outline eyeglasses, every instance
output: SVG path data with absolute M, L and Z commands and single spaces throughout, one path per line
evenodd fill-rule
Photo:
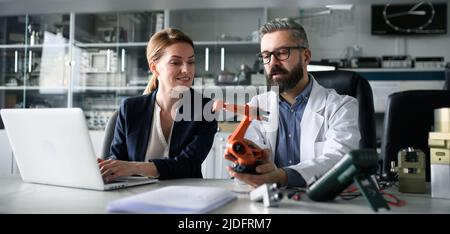
M 286 60 L 290 57 L 290 53 L 292 49 L 305 49 L 308 47 L 302 46 L 294 46 L 290 47 L 282 47 L 277 49 L 272 52 L 264 51 L 266 52 L 258 53 L 257 56 L 258 58 L 261 63 L 266 64 L 270 63 L 272 55 L 276 56 L 275 57 L 278 61 L 282 61 Z

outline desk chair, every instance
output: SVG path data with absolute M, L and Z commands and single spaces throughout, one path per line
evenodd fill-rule
M 310 72 L 316 79 L 318 83 L 327 88 L 331 88 L 336 90 L 336 92 L 342 95 L 348 95 L 356 98 L 359 103 L 359 126 L 361 134 L 360 148 L 376 148 L 376 134 L 375 119 L 373 97 L 371 86 L 368 81 L 360 76 L 356 73 L 351 71 L 337 70 L 331 71 Z
M 118 111 L 115 111 L 108 121 L 105 130 L 105 134 L 103 139 L 103 143 L 101 151 L 101 156 L 103 159 L 109 157 L 110 155 L 110 151 L 111 145 L 114 135 L 115 128 L 118 115 Z
M 381 152 L 381 156 L 383 159 L 383 167 L 384 173 L 387 173 L 388 178 L 393 179 L 396 173 L 390 173 L 391 163 L 393 161 L 397 163 L 397 155 L 399 150 L 409 147 L 413 147 L 416 149 L 421 149 L 426 155 L 426 180 L 430 182 L 430 154 L 428 144 L 428 133 L 433 130 L 434 120 L 434 108 L 450 107 L 450 91 L 442 90 L 415 90 L 413 91 L 406 91 L 394 93 L 389 96 L 387 102 L 386 110 L 384 118 L 384 131 L 382 139 Z

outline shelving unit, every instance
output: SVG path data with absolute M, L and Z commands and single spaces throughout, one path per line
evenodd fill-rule
M 354 69 L 348 68 L 344 68 L 342 69 L 351 71 L 360 72 L 405 72 L 442 72 L 446 70 L 443 68 L 360 68 Z
M 2 32 L 0 34 L 0 108 L 32 108 L 55 107 L 66 107 L 68 103 L 69 88 L 68 84 L 70 73 L 70 68 L 67 63 L 70 59 L 69 52 L 70 48 L 69 37 L 69 28 L 70 14 L 57 14 L 31 15 L 5 16 L 0 18 L 0 27 Z M 0 130 L 4 127 L 0 119 Z
M 233 74 L 237 76 L 241 69 L 241 65 L 246 65 L 252 69 L 256 60 L 256 55 L 259 51 L 259 36 L 258 31 L 259 27 L 267 21 L 267 8 L 258 7 L 253 8 L 227 9 L 204 9 L 172 10 L 168 12 L 168 26 L 180 29 L 193 39 L 196 51 L 196 67 L 197 77 L 206 77 L 215 79 L 222 73 Z
M 156 32 L 164 28 L 164 11 L 138 11 L 134 12 L 118 12 L 75 14 L 73 49 L 72 59 L 74 63 L 72 77 L 72 83 L 73 107 L 79 107 L 83 109 L 88 120 L 88 127 L 92 130 L 103 130 L 109 118 L 119 106 L 121 101 L 126 97 L 140 95 L 144 90 L 150 74 L 147 64 L 145 53 L 148 39 Z
M 145 53 L 148 40 L 153 33 L 167 27 L 179 28 L 194 40 L 196 56 L 196 80 L 200 80 L 201 90 L 208 90 L 208 85 L 216 85 L 210 82 L 203 84 L 203 77 L 213 81 L 224 71 L 238 76 L 242 64 L 253 67 L 259 47 L 259 39 L 253 37 L 261 24 L 266 23 L 266 8 L 238 9 L 166 10 L 122 12 L 50 14 L 38 16 L 29 15 L 13 16 L 0 16 L 0 108 L 81 107 L 85 113 L 93 144 L 98 154 L 103 137 L 103 130 L 109 118 L 125 98 L 142 94 L 147 84 L 150 74 Z M 222 157 L 226 144 L 226 138 L 230 131 L 224 129 L 217 136 L 209 157 L 202 167 L 206 178 L 225 178 L 229 177 L 223 166 L 227 161 Z M 252 97 L 236 95 L 238 103 L 244 103 Z M 230 86 L 216 86 L 224 94 L 230 90 Z M 237 121 L 234 117 L 224 116 L 223 120 Z M 14 162 L 9 148 L 7 161 Z M 49 52 L 56 52 L 57 56 L 43 56 Z M 33 29 L 29 32 L 28 25 L 33 20 Z M 31 34 L 48 36 L 31 38 Z M 39 66 L 47 64 L 47 72 Z M 0 144 L 8 144 L 5 136 Z M 59 38 L 63 41 L 47 40 Z M 207 48 L 210 54 L 204 54 Z M 0 129 L 4 126 L 0 120 Z M 0 135 L 5 133 L 1 130 Z
M 153 33 L 167 27 L 178 28 L 193 38 L 196 52 L 196 76 L 201 81 L 208 78 L 213 82 L 223 72 L 237 77 L 243 64 L 253 69 L 259 47 L 259 41 L 255 33 L 261 24 L 265 23 L 267 16 L 267 9 L 263 8 L 233 9 L 164 10 L 148 11 L 53 14 L 9 16 L 0 17 L 0 24 L 3 28 L 0 39 L 0 108 L 35 107 L 81 107 L 86 113 L 98 113 L 97 110 L 109 110 L 100 114 L 110 115 L 124 98 L 141 94 L 145 88 L 150 74 L 147 63 L 145 52 L 148 40 Z M 87 114 L 87 118 L 98 118 L 107 120 L 110 116 L 91 116 Z M 95 102 L 103 103 L 105 108 L 91 106 Z M 102 129 L 105 125 L 99 126 L 89 126 L 90 129 Z M 32 102 L 45 99 L 37 104 Z
M 431 68 L 427 69 L 417 68 L 369 68 L 349 69 L 345 68 L 344 70 L 348 70 L 356 72 L 363 77 L 368 80 L 372 88 L 374 100 L 374 104 L 375 112 L 380 114 L 384 113 L 386 107 L 386 103 L 389 95 L 395 92 L 398 92 L 406 90 L 437 89 L 443 89 L 445 82 L 445 74 L 446 70 L 443 68 Z
M 31 90 L 67 90 L 67 87 L 42 87 L 24 86 L 16 86 L 12 87 L 6 86 L 0 86 L 0 90 L 18 90 L 22 91 Z

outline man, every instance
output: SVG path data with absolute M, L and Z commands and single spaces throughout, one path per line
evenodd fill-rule
M 307 73 L 307 66 L 312 58 L 304 28 L 291 20 L 277 19 L 267 23 L 260 29 L 261 45 L 260 61 L 264 64 L 268 82 L 270 86 L 279 86 L 279 95 L 273 92 L 258 95 L 250 101 L 250 106 L 276 106 L 277 118 L 268 121 L 277 123 L 275 130 L 271 130 L 261 121 L 253 121 L 247 131 L 246 138 L 254 142 L 261 147 L 266 149 L 263 153 L 263 163 L 256 167 L 257 174 L 236 173 L 231 167 L 227 168 L 231 176 L 243 181 L 252 186 L 256 187 L 264 183 L 278 183 L 279 186 L 304 187 L 311 183 L 324 174 L 348 152 L 353 149 L 357 149 L 360 136 L 358 125 L 358 101 L 352 97 L 339 95 L 333 89 L 326 89 L 317 83 L 312 75 Z M 234 161 L 232 157 L 225 155 L 227 159 Z

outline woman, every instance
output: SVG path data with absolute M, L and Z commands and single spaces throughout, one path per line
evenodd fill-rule
M 139 175 L 149 177 L 155 177 L 161 179 L 168 179 L 189 177 L 202 178 L 201 165 L 212 146 L 214 137 L 217 130 L 217 120 L 206 121 L 201 111 L 193 111 L 194 100 L 201 100 L 202 110 L 207 106 L 211 106 L 210 99 L 203 97 L 191 89 L 195 71 L 195 62 L 193 42 L 188 36 L 176 29 L 165 29 L 152 36 L 147 46 L 147 58 L 150 70 L 153 74 L 143 96 L 128 98 L 122 102 L 111 147 L 111 154 L 106 161 L 99 159 L 100 170 L 105 181 L 110 181 L 121 176 Z M 178 95 L 174 95 L 174 90 L 181 86 L 188 90 L 188 102 L 182 101 Z M 178 117 L 183 110 L 190 114 L 189 118 L 178 121 Z M 199 101 L 194 105 L 199 105 Z

